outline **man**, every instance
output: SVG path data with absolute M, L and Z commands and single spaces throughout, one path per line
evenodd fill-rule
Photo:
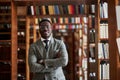
M 67 65 L 68 61 L 68 55 L 65 45 L 62 40 L 60 40 L 53 38 L 52 33 L 52 24 L 48 19 L 44 19 L 39 22 L 39 28 L 41 36 L 41 38 L 39 40 L 32 44 L 31 45 L 29 49 L 29 55 L 28 59 L 29 63 L 30 71 L 34 73 L 33 78 L 33 80 L 65 80 L 65 77 L 63 72 L 62 67 Z

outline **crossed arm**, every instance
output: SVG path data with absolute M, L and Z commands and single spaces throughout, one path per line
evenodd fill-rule
M 38 60 L 36 56 L 35 55 L 35 51 L 34 47 L 30 47 L 29 52 L 29 62 L 30 70 L 33 72 L 44 72 L 42 73 L 46 72 L 50 72 L 58 68 L 59 67 L 66 66 L 68 62 L 68 54 L 65 46 L 63 42 L 62 42 L 60 47 L 59 52 L 58 51 L 53 59 L 44 59 Z

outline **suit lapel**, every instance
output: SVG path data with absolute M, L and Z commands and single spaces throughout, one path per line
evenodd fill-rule
M 49 41 L 48 51 L 45 50 L 43 43 L 41 40 L 41 39 L 36 42 L 36 46 L 38 53 L 37 54 L 42 56 L 42 58 L 48 58 L 53 56 L 53 54 L 51 53 L 54 53 L 50 51 L 52 51 L 53 48 L 54 50 L 54 38 L 51 38 L 50 43 Z
M 44 59 L 44 54 L 43 56 L 44 50 L 44 46 L 41 40 L 41 39 L 37 41 L 36 45 L 37 51 L 38 49 L 38 54 L 42 56 Z

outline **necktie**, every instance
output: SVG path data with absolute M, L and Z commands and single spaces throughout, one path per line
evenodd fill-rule
M 48 48 L 48 41 L 50 40 L 44 40 L 45 46 L 46 51 Z

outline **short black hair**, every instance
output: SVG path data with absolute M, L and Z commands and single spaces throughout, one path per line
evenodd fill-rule
M 42 18 L 44 19 L 38 21 L 39 23 L 39 25 L 43 22 L 47 21 L 48 22 L 51 24 L 52 24 L 50 20 L 46 18 Z

